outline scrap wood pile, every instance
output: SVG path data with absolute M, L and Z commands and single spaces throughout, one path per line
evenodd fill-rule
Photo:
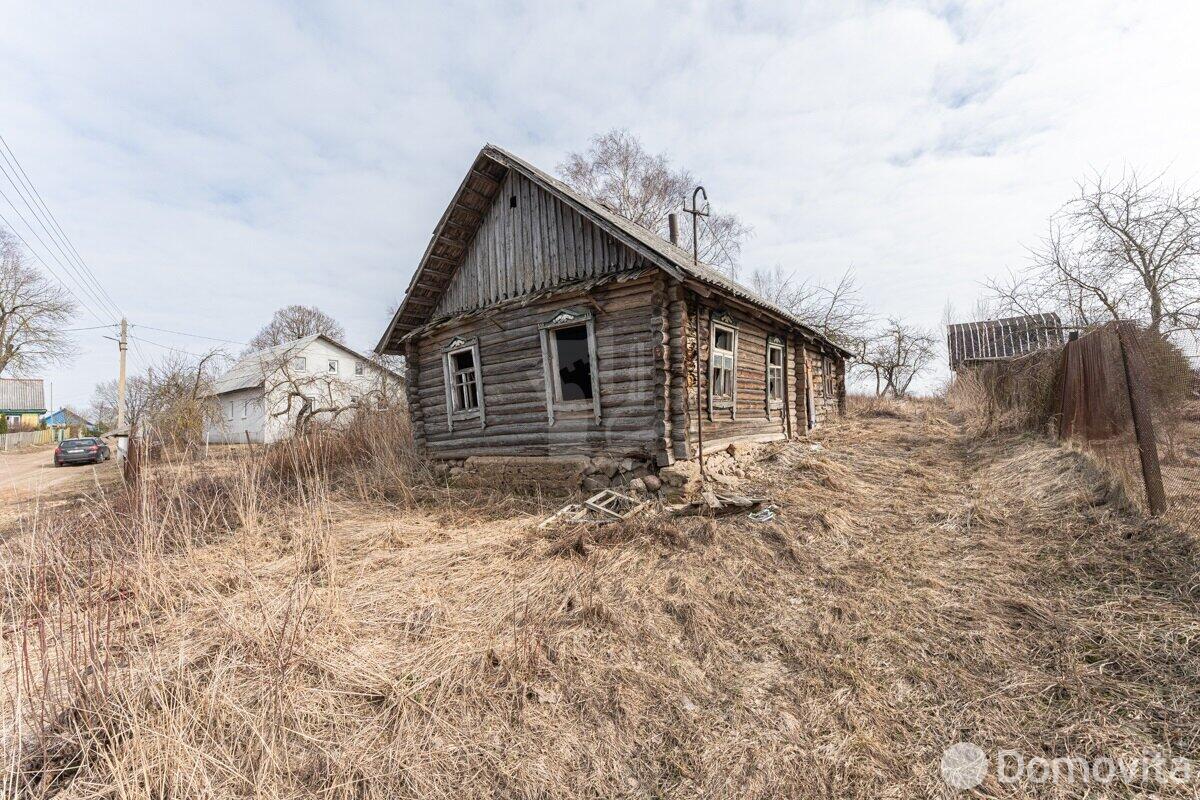
M 774 519 L 777 507 L 770 504 L 767 498 L 703 489 L 698 497 L 688 502 L 664 505 L 653 501 L 641 501 L 610 489 L 606 489 L 579 503 L 570 503 L 542 521 L 538 528 L 543 529 L 563 524 L 572 525 L 600 525 L 623 521 L 648 512 L 657 507 L 659 512 L 674 516 L 722 516 L 747 511 L 755 521 L 765 522 Z

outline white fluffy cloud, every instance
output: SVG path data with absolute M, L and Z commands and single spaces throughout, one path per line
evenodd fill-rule
M 1190 178 L 1198 168 L 1194 137 L 1200 112 L 1191 39 L 1200 15 L 1192 3 L 1016 2 L 706 4 L 446 3 L 417 8 L 371 3 L 201 5 L 186 9 L 147 3 L 88 11 L 42 3 L 7 9 L 0 34 L 0 128 L 89 262 L 134 323 L 246 340 L 280 304 L 317 303 L 344 323 L 355 345 L 374 344 L 463 171 L 482 142 L 494 141 L 549 169 L 598 131 L 625 126 L 704 178 L 715 204 L 739 212 L 757 231 L 745 252 L 746 267 L 777 265 L 827 279 L 853 265 L 877 311 L 937 326 L 946 302 L 970 309 L 984 276 L 1018 265 L 1051 214 L 1087 170 L 1133 164 Z M 55 376 L 57 401 L 85 402 L 95 381 L 114 374 L 115 346 L 83 332 L 84 357 Z M 142 330 L 143 338 L 194 349 L 199 341 Z

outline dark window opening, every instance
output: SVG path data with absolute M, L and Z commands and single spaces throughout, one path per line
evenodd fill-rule
M 559 399 L 564 401 L 593 399 L 591 363 L 586 325 L 577 325 L 553 330 L 558 381 Z
M 517 208 L 517 196 L 514 195 L 510 197 L 510 208 Z

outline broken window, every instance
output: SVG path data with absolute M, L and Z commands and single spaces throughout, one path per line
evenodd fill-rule
M 714 324 L 711 347 L 712 351 L 710 361 L 710 398 L 712 402 L 723 401 L 732 402 L 735 394 L 736 368 L 736 329 Z
M 782 345 L 770 344 L 768 348 L 767 381 L 767 392 L 769 401 L 773 404 L 779 404 L 783 403 L 784 363 L 784 351 Z
M 466 349 L 450 354 L 452 399 L 454 411 L 470 411 L 478 408 L 478 388 L 473 349 Z
M 599 422 L 601 410 L 596 348 L 595 321 L 591 309 L 561 309 L 540 324 L 540 332 L 545 382 L 546 407 L 549 424 L 554 425 L 559 411 L 574 418 L 589 413 Z
M 593 396 L 591 358 L 586 324 L 581 324 L 553 329 L 552 333 L 554 342 L 554 371 L 557 377 L 556 390 L 556 399 L 565 402 L 580 400 L 591 400 Z

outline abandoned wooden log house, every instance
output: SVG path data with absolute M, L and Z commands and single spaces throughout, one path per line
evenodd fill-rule
M 653 469 L 743 440 L 766 441 L 800 436 L 844 409 L 845 352 L 809 326 L 652 232 L 626 219 L 502 149 L 488 145 L 481 150 L 438 223 L 403 300 L 378 345 L 379 352 L 407 356 L 408 399 L 415 441 L 430 458 L 450 461 L 487 456 L 632 458 Z

